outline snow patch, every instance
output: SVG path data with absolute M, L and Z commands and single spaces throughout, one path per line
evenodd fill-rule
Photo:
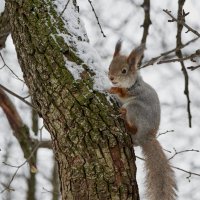
M 57 8 L 56 8 L 58 13 L 62 15 L 65 26 L 70 34 L 65 34 L 58 32 L 61 37 L 63 37 L 64 41 L 73 49 L 75 49 L 76 53 L 83 61 L 89 68 L 90 70 L 94 72 L 94 84 L 93 88 L 94 90 L 103 91 L 111 86 L 111 84 L 109 81 L 106 68 L 102 66 L 101 58 L 100 57 L 95 49 L 90 45 L 84 25 L 80 19 L 79 14 L 74 5 L 72 1 L 60 0 L 54 2 Z M 72 74 L 75 80 L 80 79 L 80 75 L 84 70 L 82 66 L 71 62 L 66 60 L 66 66 L 68 69 Z
M 78 55 L 90 69 L 91 70 L 95 73 L 94 78 L 94 84 L 93 89 L 100 91 L 102 91 L 106 89 L 111 87 L 111 84 L 108 78 L 106 67 L 102 65 L 101 59 L 95 48 L 92 47 L 89 43 L 84 41 L 82 43 L 81 41 L 77 43 Z
M 5 5 L 5 1 L 4 0 L 0 2 L 0 14 L 4 11 Z
M 81 79 L 80 74 L 85 70 L 81 67 L 83 66 L 77 65 L 73 62 L 69 61 L 66 59 L 65 58 L 65 62 L 68 69 L 73 76 L 75 80 Z

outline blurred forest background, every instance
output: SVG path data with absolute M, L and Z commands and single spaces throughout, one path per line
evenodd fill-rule
M 191 127 L 189 127 L 188 108 L 188 101 L 184 92 L 186 75 L 183 74 L 182 67 L 180 62 L 166 62 L 159 64 L 149 65 L 141 69 L 141 73 L 145 81 L 154 87 L 158 93 L 160 99 L 162 111 L 161 123 L 159 133 L 159 140 L 166 151 L 167 156 L 171 159 L 172 165 L 177 168 L 175 170 L 179 190 L 178 195 L 181 200 L 200 200 L 200 128 L 200 67 L 193 70 L 187 68 L 200 65 L 199 60 L 199 52 L 200 40 L 195 38 L 199 38 L 200 28 L 199 17 L 200 19 L 200 1 L 196 0 L 191 1 L 187 0 L 184 5 L 185 15 L 185 22 L 188 26 L 193 28 L 198 33 L 195 33 L 184 26 L 182 33 L 182 44 L 192 41 L 187 46 L 181 49 L 183 58 L 188 57 L 184 62 L 185 70 L 189 78 L 189 88 L 190 107 L 192 116 Z M 54 161 L 54 157 L 49 145 L 38 148 L 36 152 L 38 172 L 36 174 L 30 173 L 29 168 L 25 160 L 17 139 L 13 136 L 13 132 L 2 109 L 0 110 L 0 199 L 5 200 L 22 199 L 37 200 L 41 199 L 46 200 L 54 200 L 59 199 L 59 186 L 57 182 L 56 166 Z M 93 0 L 92 2 L 88 0 L 78 0 L 80 14 L 86 28 L 90 42 L 96 49 L 100 55 L 106 69 L 110 63 L 116 41 L 120 38 L 123 40 L 123 52 L 126 54 L 140 43 L 142 39 L 144 29 L 142 25 L 144 21 L 145 11 L 148 12 L 147 1 L 139 0 Z M 167 0 L 165 1 L 153 0 L 150 3 L 150 16 L 151 22 L 146 40 L 146 49 L 142 66 L 144 66 L 149 60 L 177 47 L 177 22 L 172 19 L 163 9 L 167 9 L 177 20 L 178 4 L 178 0 L 173 1 Z M 23 76 L 18 63 L 16 53 L 12 41 L 11 36 L 9 36 L 6 43 L 6 47 L 2 49 L 0 53 L 0 83 L 29 101 L 28 90 L 23 81 Z M 31 109 L 31 108 L 12 95 L 7 94 L 15 106 L 23 121 L 31 130 L 32 138 L 46 141 L 50 140 L 50 136 L 43 126 L 43 123 Z M 144 184 L 143 161 L 138 158 L 137 163 L 138 170 L 137 175 L 141 199 L 143 199 L 144 191 Z M 165 57 L 165 61 L 177 58 L 175 51 Z M 4 11 L 4 1 L 0 0 L 0 12 Z M 136 150 L 137 157 L 142 157 L 139 146 Z M 9 184 L 11 190 L 5 190 Z M 35 197 L 27 194 L 31 193 L 35 193 Z

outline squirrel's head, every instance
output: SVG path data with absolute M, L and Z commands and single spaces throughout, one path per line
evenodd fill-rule
M 109 67 L 109 74 L 108 72 L 109 78 L 110 80 L 115 87 L 128 88 L 130 88 L 135 83 L 137 75 L 137 66 L 140 59 L 143 54 L 145 47 L 145 45 L 143 44 L 131 51 L 130 55 L 128 57 L 120 54 L 121 46 L 121 41 L 119 40 L 116 45 L 115 47 L 115 51 L 113 57 L 113 59 Z

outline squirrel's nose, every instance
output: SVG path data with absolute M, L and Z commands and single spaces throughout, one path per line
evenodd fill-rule
M 114 77 L 113 76 L 109 76 L 109 78 L 112 82 L 114 79 Z

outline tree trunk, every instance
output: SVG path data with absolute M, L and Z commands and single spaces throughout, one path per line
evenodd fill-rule
M 66 58 L 72 62 L 81 64 L 82 62 L 74 50 L 70 48 L 58 33 L 68 34 L 61 17 L 55 10 L 54 1 L 42 0 L 7 0 L 6 4 L 9 14 L 12 36 L 16 49 L 20 65 L 22 69 L 25 81 L 30 91 L 34 105 L 40 115 L 44 120 L 45 126 L 51 134 L 54 152 L 58 165 L 59 174 L 62 198 L 63 200 L 72 199 L 89 200 L 104 199 L 130 199 L 134 200 L 139 199 L 136 178 L 135 156 L 132 148 L 131 137 L 124 130 L 123 122 L 113 117 L 118 114 L 115 107 L 110 105 L 105 95 L 93 90 L 92 73 L 85 67 L 84 75 L 81 80 L 75 82 L 73 77 L 66 67 L 65 62 Z M 77 2 L 73 1 L 75 7 Z

